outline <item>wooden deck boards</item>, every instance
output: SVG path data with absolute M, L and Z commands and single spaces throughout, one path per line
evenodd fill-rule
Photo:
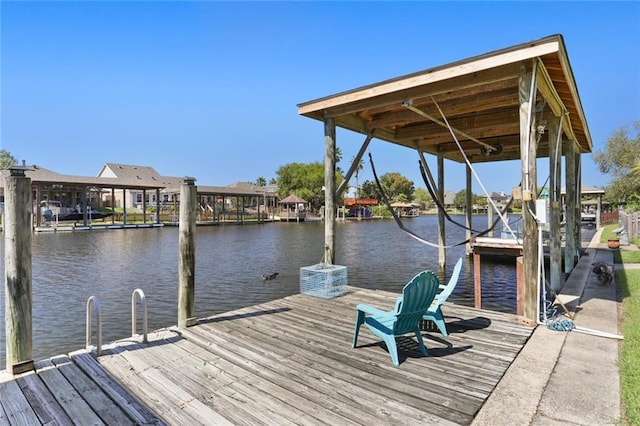
M 36 363 L 37 371 L 23 374 L 14 379 L 0 375 L 0 424 L 53 423 L 104 424 L 233 424 L 252 425 L 275 424 L 333 425 L 366 424 L 469 424 L 531 334 L 532 329 L 518 323 L 513 316 L 448 304 L 444 308 L 450 336 L 444 339 L 438 332 L 423 332 L 429 356 L 422 356 L 414 337 L 398 337 L 400 367 L 394 367 L 384 345 L 364 327 L 361 331 L 357 348 L 351 349 L 356 304 L 362 302 L 384 309 L 392 309 L 397 293 L 350 288 L 344 296 L 327 300 L 300 294 L 200 320 L 198 324 L 185 330 L 167 329 L 150 333 L 148 345 L 132 339 L 121 340 L 103 348 L 103 355 L 97 360 L 82 351 Z

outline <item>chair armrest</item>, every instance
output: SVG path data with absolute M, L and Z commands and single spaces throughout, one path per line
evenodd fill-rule
M 387 312 L 379 309 L 365 304 L 358 304 L 356 307 L 357 310 L 364 312 L 371 315 L 381 315 L 389 313 Z

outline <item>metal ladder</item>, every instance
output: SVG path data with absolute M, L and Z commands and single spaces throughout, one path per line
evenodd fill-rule
M 96 337 L 97 337 L 96 348 L 97 356 L 100 356 L 102 352 L 102 318 L 99 301 L 96 295 L 88 298 L 86 308 L 86 349 L 91 349 L 92 331 L 92 316 L 95 309 L 97 326 Z M 139 298 L 143 309 L 143 343 L 147 343 L 148 327 L 148 319 L 146 298 L 143 291 L 139 288 L 133 291 L 131 299 L 131 323 L 132 337 L 137 336 L 136 327 L 137 306 L 136 301 L 137 297 Z

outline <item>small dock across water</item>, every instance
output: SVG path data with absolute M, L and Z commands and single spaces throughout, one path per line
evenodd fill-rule
M 414 337 L 398 338 L 400 367 L 394 367 L 384 345 L 364 327 L 361 331 L 357 349 L 351 349 L 356 304 L 362 302 L 384 309 L 391 309 L 398 294 L 350 287 L 346 294 L 329 300 L 305 295 L 297 295 L 202 319 L 194 326 L 184 329 L 163 329 L 150 334 L 148 345 L 135 338 L 121 340 L 105 347 L 100 358 L 82 351 L 35 363 L 38 369 L 12 378 L 0 372 L 0 424 L 71 424 L 124 424 L 129 423 L 182 424 L 306 424 L 346 425 L 351 424 L 469 424 L 534 330 L 518 322 L 515 316 L 449 304 L 444 307 L 450 337 L 444 338 L 436 331 L 424 331 L 424 338 L 430 357 L 422 356 Z

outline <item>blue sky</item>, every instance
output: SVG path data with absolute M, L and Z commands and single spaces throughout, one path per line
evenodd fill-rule
M 293 162 L 323 161 L 323 124 L 296 114 L 299 103 L 554 34 L 563 35 L 596 152 L 604 148 L 607 138 L 616 130 L 640 119 L 640 2 L 153 2 L 59 2 L 5 1 L 0 2 L 1 38 L 1 146 L 19 159 L 66 174 L 95 176 L 105 162 L 153 166 L 163 176 L 196 176 L 198 185 L 226 185 L 239 181 L 275 178 L 278 167 Z M 378 173 L 400 172 L 423 188 L 415 152 L 374 139 L 370 146 Z M 508 191 L 520 181 L 519 162 L 477 166 L 477 173 L 488 191 Z M 336 140 L 343 153 L 342 169 L 347 170 L 365 137 L 339 129 Z M 605 186 L 610 178 L 599 173 L 589 153 L 582 157 L 583 185 Z M 446 161 L 446 189 L 457 191 L 464 187 L 464 168 Z M 539 185 L 545 181 L 547 159 L 540 159 Z M 360 174 L 360 181 L 373 178 L 369 164 Z M 474 192 L 479 195 L 483 190 L 474 182 Z

